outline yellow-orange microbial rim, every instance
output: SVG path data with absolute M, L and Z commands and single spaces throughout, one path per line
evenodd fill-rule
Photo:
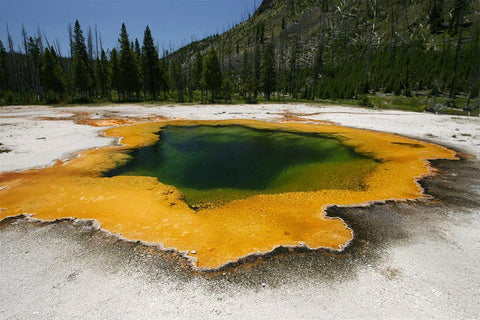
M 340 218 L 326 218 L 323 210 L 330 204 L 351 205 L 390 199 L 415 199 L 423 196 L 416 179 L 430 173 L 430 168 L 426 159 L 455 159 L 455 153 L 443 147 L 390 134 L 336 126 L 292 123 L 278 124 L 245 120 L 225 121 L 170 121 L 139 124 L 109 129 L 105 132 L 107 136 L 122 137 L 122 145 L 87 151 L 65 163 L 59 162 L 48 168 L 0 175 L 0 187 L 4 187 L 0 192 L 0 218 L 26 213 L 31 214 L 36 218 L 46 220 L 70 217 L 81 219 L 96 219 L 104 229 L 128 239 L 160 244 L 166 248 L 174 248 L 179 251 L 188 251 L 190 256 L 196 258 L 197 268 L 215 268 L 249 255 L 268 252 L 279 246 L 294 246 L 303 245 L 313 248 L 329 248 L 340 251 L 352 238 L 352 232 Z M 381 161 L 374 171 L 367 176 L 364 190 L 325 190 L 254 196 L 246 199 L 236 200 L 218 207 L 194 211 L 183 201 L 181 193 L 174 187 L 162 184 L 156 178 L 146 177 L 117 176 L 112 178 L 101 177 L 101 173 L 113 168 L 127 158 L 126 150 L 156 143 L 158 137 L 155 133 L 168 124 L 185 125 L 244 125 L 260 129 L 277 129 L 332 134 L 342 139 L 343 143 L 354 148 L 358 152 L 370 154 Z

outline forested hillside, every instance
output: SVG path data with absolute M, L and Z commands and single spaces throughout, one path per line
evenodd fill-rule
M 227 32 L 189 45 L 176 52 L 171 57 L 187 63 L 212 46 L 218 49 L 223 65 L 223 69 L 246 96 L 257 96 L 259 91 L 267 95 L 264 55 L 268 55 L 270 45 L 274 46 L 275 73 L 272 79 L 276 93 L 285 96 L 307 99 L 321 98 L 328 99 L 344 99 L 357 98 L 363 94 L 379 92 L 410 96 L 412 92 L 420 94 L 441 94 L 454 98 L 458 93 L 472 98 L 478 96 L 480 75 L 479 52 L 479 2 L 462 0 L 423 0 L 416 1 L 372 0 L 368 1 L 348 0 L 341 1 L 325 0 L 265 0 L 254 15 L 250 19 Z
M 143 41 L 129 38 L 125 25 L 121 27 L 118 47 L 109 49 L 99 47 L 97 35 L 90 29 L 85 37 L 78 21 L 70 30 L 71 42 L 69 55 L 63 56 L 56 46 L 45 44 L 41 36 L 29 36 L 24 32 L 23 52 L 15 51 L 10 35 L 7 48 L 0 42 L 0 104 L 151 100 L 174 100 L 180 102 L 216 102 L 273 100 L 358 99 L 363 104 L 371 104 L 366 95 L 427 96 L 433 100 L 446 101 L 454 108 L 456 99 L 460 96 L 464 104 L 470 105 L 477 101 L 480 89 L 480 2 L 463 0 L 264 0 L 258 9 L 249 19 L 220 35 L 215 35 L 186 46 L 174 52 L 160 52 L 154 45 L 153 36 L 147 26 Z

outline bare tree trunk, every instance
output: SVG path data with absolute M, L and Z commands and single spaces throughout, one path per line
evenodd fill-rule
M 68 28 L 69 39 L 70 51 L 70 59 L 74 58 L 73 57 L 73 33 L 72 26 L 69 22 L 67 29 Z
M 92 30 L 90 26 L 89 27 L 87 35 L 87 44 L 88 54 L 90 62 L 93 60 L 93 41 Z
M 98 34 L 97 25 L 95 25 L 95 50 L 96 54 L 95 55 L 95 59 L 99 59 L 99 47 Z

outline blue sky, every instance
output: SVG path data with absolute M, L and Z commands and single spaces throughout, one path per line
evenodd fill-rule
M 177 47 L 186 41 L 190 42 L 193 35 L 198 39 L 216 32 L 221 32 L 230 25 L 239 21 L 254 9 L 255 2 L 258 7 L 260 0 L 93 0 L 0 0 L 0 39 L 7 47 L 7 36 L 6 27 L 7 23 L 15 44 L 16 51 L 21 42 L 21 27 L 23 22 L 28 34 L 36 33 L 38 24 L 50 42 L 57 40 L 61 45 L 62 53 L 67 54 L 68 38 L 67 25 L 78 19 L 86 36 L 89 25 L 92 29 L 96 26 L 101 35 L 104 48 L 111 48 L 117 45 L 117 41 L 122 21 L 126 24 L 131 39 L 138 38 L 141 43 L 146 25 L 150 26 L 154 39 L 162 47 L 168 49 L 171 44 Z

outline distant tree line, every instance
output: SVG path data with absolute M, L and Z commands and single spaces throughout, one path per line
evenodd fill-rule
M 470 0 L 452 0 L 448 11 L 445 0 L 428 0 L 426 6 L 429 36 L 414 30 L 411 23 L 402 28 L 399 19 L 390 25 L 391 38 L 378 40 L 379 12 L 377 0 L 367 1 L 365 6 L 358 8 L 354 23 L 360 26 L 348 32 L 350 26 L 340 29 L 327 20 L 329 12 L 334 12 L 329 1 L 318 1 L 324 15 L 319 20 L 320 28 L 315 47 L 306 61 L 300 43 L 287 38 L 288 21 L 285 17 L 275 26 L 262 19 L 257 20 L 244 36 L 249 43 L 229 39 L 228 31 L 223 37 L 224 41 L 215 41 L 219 34 L 205 41 L 212 44 L 203 47 L 194 43 L 188 47 L 190 51 L 183 49 L 173 52 L 164 51 L 160 53 L 154 42 L 150 27 L 146 27 L 142 43 L 137 39 L 130 39 L 125 24 L 121 26 L 117 47 L 105 51 L 97 34 L 89 28 L 86 37 L 78 21 L 69 27 L 70 43 L 70 54 L 63 57 L 58 43 L 50 44 L 39 33 L 29 37 L 23 28 L 23 50 L 15 51 L 10 33 L 6 48 L 0 40 L 0 104 L 65 103 L 79 103 L 101 101 L 174 100 L 180 102 L 229 102 L 237 100 L 255 103 L 260 99 L 269 100 L 304 99 L 358 99 L 364 94 L 378 92 L 409 96 L 414 92 L 421 92 L 435 96 L 442 93 L 452 98 L 463 93 L 469 100 L 478 96 L 480 89 L 480 29 L 478 21 L 472 23 L 465 18 L 472 11 Z M 392 10 L 390 17 L 402 16 Z M 297 2 L 292 1 L 290 5 L 293 11 Z M 403 20 L 409 20 L 406 8 Z M 351 41 L 354 32 L 357 40 Z
M 149 27 L 145 29 L 143 45 L 139 44 L 138 40 L 130 41 L 125 24 L 122 25 L 118 42 L 118 47 L 106 52 L 103 48 L 93 48 L 91 30 L 89 30 L 87 42 L 78 20 L 70 32 L 71 41 L 70 46 L 70 57 L 61 57 L 58 45 L 54 46 L 48 45 L 44 48 L 41 36 L 27 37 L 24 31 L 25 41 L 24 53 L 14 52 L 10 34 L 8 35 L 10 50 L 6 50 L 4 46 L 0 41 L 0 98 L 4 104 L 21 103 L 31 103 L 88 102 L 100 100 L 129 101 L 148 99 L 158 99 L 160 91 L 167 92 L 169 87 L 168 71 L 164 62 L 160 58 Z

